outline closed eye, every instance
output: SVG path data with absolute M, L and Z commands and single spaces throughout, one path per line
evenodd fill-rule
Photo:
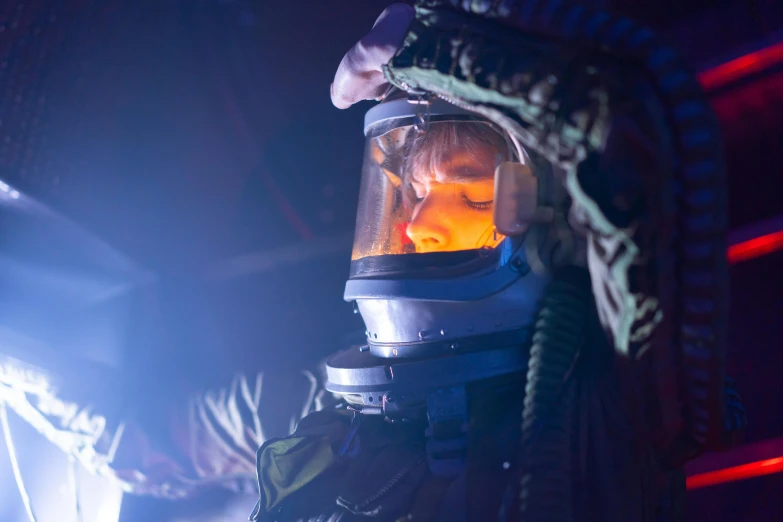
M 471 200 L 464 194 L 462 194 L 462 198 L 465 204 L 466 204 L 471 208 L 477 210 L 487 210 L 491 208 L 493 203 L 493 200 L 479 202 Z

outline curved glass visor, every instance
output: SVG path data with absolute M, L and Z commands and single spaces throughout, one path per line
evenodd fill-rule
M 487 121 L 450 116 L 444 120 L 431 119 L 425 131 L 420 131 L 410 119 L 376 127 L 367 135 L 353 252 L 351 276 L 358 276 L 394 272 L 417 272 L 424 269 L 445 268 L 475 264 L 479 258 L 484 263 L 490 262 L 506 237 L 496 231 L 493 220 L 493 208 L 495 197 L 495 168 L 502 163 L 515 160 L 514 145 L 494 126 Z

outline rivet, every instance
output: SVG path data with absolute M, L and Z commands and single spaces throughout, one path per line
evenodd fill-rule
M 392 353 L 395 357 L 396 356 L 398 355 L 398 351 L 395 347 L 392 351 Z
M 423 330 L 418 333 L 420 339 L 424 339 L 430 337 L 431 337 L 436 333 L 432 330 Z
M 508 470 L 510 467 L 510 463 L 508 462 L 503 462 L 502 466 L 504 470 Z
M 441 335 L 445 336 L 447 334 L 447 330 L 445 329 L 441 329 L 440 332 Z
M 500 327 L 502 324 L 502 322 L 500 321 L 496 321 L 495 323 L 495 327 Z
M 468 332 L 472 332 L 474 329 L 475 328 L 471 325 L 468 325 L 467 330 Z
M 458 343 L 455 343 L 451 344 L 451 349 L 454 350 L 458 349 L 459 348 L 459 344 Z

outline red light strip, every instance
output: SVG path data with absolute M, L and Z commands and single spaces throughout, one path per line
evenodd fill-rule
M 783 457 L 777 457 L 723 469 L 694 475 L 687 477 L 686 481 L 687 489 L 691 490 L 742 480 L 783 472 Z
M 750 74 L 756 73 L 783 63 L 783 41 L 745 55 L 699 74 L 699 79 L 703 87 L 707 90 L 711 90 L 742 78 Z M 730 263 L 738 263 L 762 256 L 783 249 L 783 230 L 782 230 L 733 244 L 728 249 L 727 255 Z
M 779 231 L 734 244 L 730 246 L 727 253 L 729 262 L 733 264 L 759 257 L 783 249 L 783 231 Z
M 783 42 L 780 42 L 730 61 L 726 63 L 703 72 L 699 74 L 699 81 L 706 90 L 712 90 L 742 78 L 751 74 L 760 72 L 783 62 Z

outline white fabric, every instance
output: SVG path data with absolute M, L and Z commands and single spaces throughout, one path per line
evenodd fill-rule
M 337 70 L 334 81 L 331 86 L 331 101 L 337 108 L 345 109 L 360 101 L 379 99 L 388 91 L 389 85 L 382 72 L 382 66 L 388 63 L 401 45 L 408 27 L 414 16 L 414 9 L 406 4 L 397 3 L 390 6 L 379 16 L 370 32 L 348 51 L 342 60 Z

